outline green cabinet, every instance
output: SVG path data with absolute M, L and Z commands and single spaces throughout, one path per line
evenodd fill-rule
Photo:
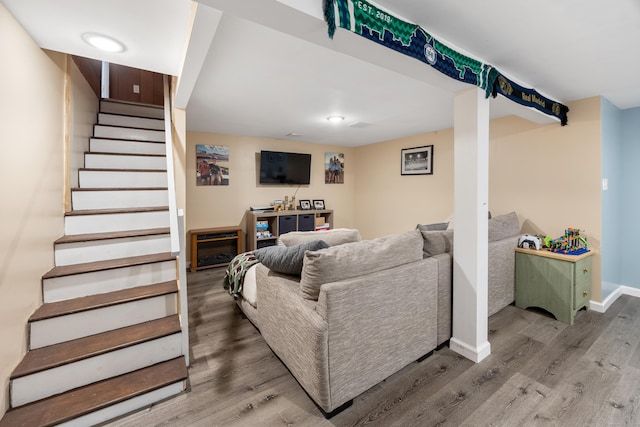
M 518 308 L 539 307 L 554 315 L 559 320 L 569 324 L 573 324 L 575 313 L 583 307 L 588 308 L 591 292 L 591 252 L 579 255 L 567 255 L 554 253 L 543 250 L 539 251 L 519 248 L 516 251 L 516 276 L 515 303 Z

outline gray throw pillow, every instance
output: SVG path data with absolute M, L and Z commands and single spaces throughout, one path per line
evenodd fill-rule
M 507 214 L 496 216 L 489 220 L 488 225 L 488 241 L 491 242 L 500 240 L 520 234 L 520 227 L 517 215 L 514 211 Z
M 417 224 L 416 229 L 418 229 L 422 232 L 423 231 L 444 230 L 447 230 L 448 224 L 447 222 L 443 222 L 441 223 L 437 223 L 422 225 L 424 224 Z
M 453 230 L 425 230 L 421 232 L 424 241 L 423 246 L 423 257 L 425 258 L 444 253 L 452 253 L 453 243 Z
M 324 240 L 314 240 L 290 247 L 278 246 L 269 246 L 253 251 L 254 255 L 263 265 L 276 272 L 284 274 L 300 275 L 302 269 L 305 251 L 314 251 L 330 247 Z

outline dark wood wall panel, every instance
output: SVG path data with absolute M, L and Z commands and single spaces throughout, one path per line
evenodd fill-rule
M 72 56 L 72 58 L 79 69 L 81 73 L 87 81 L 94 92 L 98 98 L 100 98 L 101 76 L 101 62 L 97 60 L 82 57 Z
M 124 101 L 135 102 L 159 105 L 163 105 L 163 95 L 162 74 L 152 72 L 133 68 L 115 64 L 110 64 L 110 98 Z M 139 93 L 134 93 L 134 85 L 139 85 Z

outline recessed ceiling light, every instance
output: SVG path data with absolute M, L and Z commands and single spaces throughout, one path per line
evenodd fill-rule
M 82 36 L 83 40 L 92 46 L 104 51 L 116 53 L 123 52 L 125 48 L 124 44 L 115 39 L 111 37 L 96 33 L 84 33 Z
M 342 122 L 345 118 L 342 116 L 331 116 L 327 117 L 327 120 L 333 123 L 337 123 Z

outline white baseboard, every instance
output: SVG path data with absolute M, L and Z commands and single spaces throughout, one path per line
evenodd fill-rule
M 450 338 L 450 349 L 459 354 L 476 363 L 478 363 L 484 359 L 491 354 L 490 343 L 487 341 L 478 347 L 474 347 L 455 338 Z
M 640 298 L 640 289 L 626 286 L 620 285 L 608 296 L 602 302 L 590 301 L 589 308 L 594 311 L 601 313 L 604 313 L 620 296 L 625 295 L 634 296 L 632 297 Z

